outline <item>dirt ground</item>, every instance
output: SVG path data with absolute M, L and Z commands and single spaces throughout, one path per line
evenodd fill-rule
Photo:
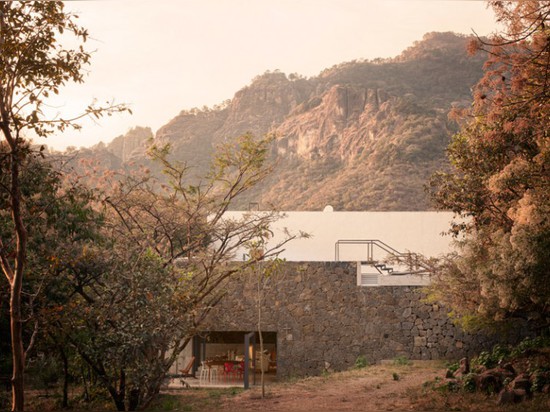
M 392 362 L 339 373 L 328 373 L 322 376 L 302 379 L 292 379 L 284 382 L 270 383 L 266 388 L 266 397 L 261 399 L 261 389 L 256 387 L 246 391 L 241 388 L 201 388 L 181 389 L 164 391 L 159 398 L 147 410 L 152 412 L 165 411 L 217 412 L 221 411 L 228 412 L 260 411 L 264 412 L 383 411 L 458 411 L 507 412 L 550 411 L 550 395 L 535 394 L 534 398 L 525 402 L 504 407 L 497 404 L 497 395 L 488 396 L 483 394 L 460 391 L 438 390 L 437 388 L 444 379 L 446 369 L 443 362 L 427 361 L 414 361 L 406 365 Z M 28 410 L 41 412 L 58 411 L 59 397 L 46 397 L 38 393 Z M 88 407 L 86 411 L 114 411 L 112 403 L 107 397 L 102 404 L 97 403 Z
M 266 398 L 261 399 L 261 390 L 257 388 L 223 400 L 223 411 L 293 411 L 297 412 L 316 411 L 345 411 L 410 410 L 412 405 L 409 397 L 412 388 L 416 388 L 424 382 L 432 380 L 441 374 L 441 364 L 428 365 L 392 365 L 371 367 L 360 370 L 334 374 L 271 385 L 266 388 Z
M 229 412 L 246 411 L 278 412 L 335 411 L 423 411 L 427 410 L 442 411 L 529 411 L 550 410 L 550 404 L 547 397 L 542 399 L 535 399 L 520 405 L 512 405 L 506 408 L 497 405 L 495 396 L 489 397 L 479 394 L 450 393 L 433 390 L 433 380 L 442 379 L 445 373 L 444 365 L 439 362 L 417 362 L 407 365 L 397 365 L 391 364 L 368 367 L 360 370 L 329 374 L 325 376 L 274 384 L 266 388 L 266 397 L 262 400 L 260 389 L 256 388 L 233 396 L 221 397 L 218 409 Z

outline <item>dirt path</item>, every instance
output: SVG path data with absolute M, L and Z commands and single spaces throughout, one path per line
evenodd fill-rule
M 260 390 L 256 388 L 233 397 L 224 399 L 221 410 L 232 412 L 243 411 L 282 412 L 331 411 L 376 411 L 411 410 L 421 405 L 428 406 L 425 399 L 420 396 L 422 384 L 437 377 L 441 377 L 442 367 L 441 363 L 423 363 L 410 365 L 383 365 L 350 372 L 332 374 L 326 377 L 316 377 L 294 382 L 274 384 L 267 388 L 267 396 L 264 400 L 260 398 Z

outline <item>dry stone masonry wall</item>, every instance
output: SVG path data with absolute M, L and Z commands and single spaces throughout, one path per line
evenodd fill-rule
M 362 287 L 356 285 L 356 267 L 355 263 L 327 262 L 285 262 L 279 272 L 271 277 L 263 291 L 262 320 L 262 330 L 277 332 L 277 364 L 279 377 L 317 375 L 326 370 L 344 370 L 352 367 L 359 356 L 364 356 L 371 363 L 402 356 L 412 359 L 458 359 L 495 343 L 491 336 L 466 334 L 449 319 L 447 310 L 437 304 L 427 303 L 421 288 L 404 286 Z M 210 313 L 205 328 L 214 331 L 252 331 L 257 329 L 257 275 L 250 274 L 232 280 L 225 297 Z

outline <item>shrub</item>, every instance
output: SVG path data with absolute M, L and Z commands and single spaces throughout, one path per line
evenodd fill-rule
M 507 346 L 499 345 L 495 345 L 491 352 L 486 351 L 482 351 L 472 362 L 474 364 L 483 366 L 489 369 L 496 367 L 499 363 L 510 355 L 510 350 Z
M 451 363 L 447 363 L 446 365 L 448 370 L 452 372 L 452 373 L 456 372 L 459 368 L 460 366 L 459 362 L 455 362 Z
M 434 385 L 433 386 L 433 390 L 444 393 L 449 392 L 455 392 L 459 391 L 460 387 L 460 385 L 458 381 L 454 380 L 449 380 L 447 381 L 436 381 Z
M 468 392 L 475 392 L 477 387 L 477 375 L 473 373 L 471 373 L 464 376 L 462 382 L 463 389 Z
M 405 365 L 410 365 L 412 362 L 405 356 L 399 356 L 394 359 L 394 365 L 404 366 Z
M 357 369 L 359 369 L 367 367 L 369 364 L 365 356 L 363 355 L 359 355 L 355 361 L 354 367 Z
M 29 364 L 28 371 L 28 382 L 36 389 L 47 389 L 55 386 L 62 374 L 59 367 L 58 360 L 55 356 L 46 356 L 42 355 L 37 357 Z
M 525 354 L 533 350 L 546 347 L 550 347 L 550 337 L 539 336 L 534 338 L 526 338 L 514 347 L 498 344 L 493 347 L 491 351 L 483 351 L 475 358 L 471 361 L 475 365 L 480 365 L 490 369 L 495 367 L 504 360 L 511 357 L 514 358 Z
M 526 338 L 515 347 L 512 349 L 511 355 L 515 357 L 519 356 L 531 350 L 546 347 L 550 347 L 550 337 L 539 336 L 534 338 Z
M 541 368 L 543 369 L 538 369 L 533 372 L 531 378 L 531 388 L 532 392 L 541 392 L 546 384 L 550 383 L 550 368 Z

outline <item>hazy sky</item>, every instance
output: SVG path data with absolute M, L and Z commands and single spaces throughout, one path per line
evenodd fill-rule
M 345 61 L 395 56 L 430 31 L 453 31 L 458 33 L 488 35 L 496 29 L 492 11 L 487 9 L 484 1 L 419 0 L 128 0 L 67 1 L 68 9 L 78 13 L 80 24 L 89 30 L 91 38 L 86 44 L 89 49 L 95 51 L 85 84 L 66 87 L 58 100 L 51 103 L 54 110 L 65 115 L 78 112 L 95 98 L 100 102 L 112 99 L 129 104 L 135 114 L 120 114 L 100 120 L 98 125 L 88 121 L 81 132 L 72 131 L 45 140 L 49 146 L 61 149 L 67 146 L 89 146 L 101 141 L 107 142 L 136 125 L 151 127 L 154 132 L 184 109 L 215 105 L 233 97 L 234 93 L 251 82 L 255 76 L 271 69 L 313 77 L 324 69 Z

